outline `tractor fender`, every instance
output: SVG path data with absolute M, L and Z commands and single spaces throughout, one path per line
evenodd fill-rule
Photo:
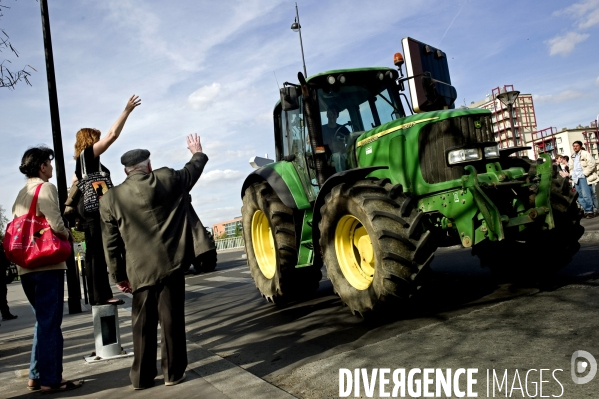
M 268 183 L 279 197 L 285 206 L 294 209 L 298 208 L 295 200 L 288 186 L 279 173 L 273 168 L 267 165 L 258 169 L 250 174 L 244 181 L 241 191 L 241 198 L 243 199 L 246 189 L 251 185 L 257 182 L 267 181 Z
M 369 167 L 357 168 L 337 173 L 327 179 L 319 192 L 314 205 L 314 210 L 312 222 L 312 238 L 314 249 L 314 253 L 320 255 L 321 251 L 319 246 L 320 232 L 318 225 L 321 219 L 320 209 L 324 204 L 326 196 L 335 186 L 348 181 L 354 181 L 363 179 L 372 172 L 383 169 L 388 169 L 388 166 L 373 166 Z

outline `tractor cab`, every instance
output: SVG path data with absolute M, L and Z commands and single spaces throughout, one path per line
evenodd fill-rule
M 357 167 L 353 153 L 353 144 L 360 135 L 383 124 L 405 116 L 397 84 L 398 72 L 389 68 L 365 68 L 329 71 L 311 77 L 306 81 L 316 93 L 319 112 L 312 116 L 312 123 L 320 127 L 327 165 L 325 174 L 327 178 L 333 174 Z M 274 113 L 275 120 L 277 161 L 284 159 L 293 162 L 307 191 L 317 194 L 318 188 L 308 129 L 304 114 L 303 97 L 293 85 L 282 89 L 282 101 L 277 104 Z

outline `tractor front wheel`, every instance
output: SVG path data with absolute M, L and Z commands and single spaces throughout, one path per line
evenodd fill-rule
M 402 194 L 398 187 L 392 185 L 388 179 L 380 180 L 367 179 L 351 183 L 343 183 L 336 186 L 327 194 L 325 204 L 320 210 L 322 217 L 319 227 L 321 235 L 320 242 L 327 271 L 335 291 L 354 314 L 365 316 L 392 305 L 401 308 L 402 303 L 414 293 L 418 286 L 423 271 L 427 270 L 432 259 L 435 248 L 429 233 L 421 223 L 423 214 L 416 209 L 413 199 Z

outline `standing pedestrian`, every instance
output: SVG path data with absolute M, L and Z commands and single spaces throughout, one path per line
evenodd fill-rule
M 127 177 L 125 181 L 107 192 L 100 203 L 103 243 L 109 270 L 121 292 L 133 292 L 132 315 L 132 329 L 135 357 L 129 374 L 134 389 L 143 389 L 153 386 L 156 375 L 157 326 L 159 321 L 161 328 L 161 362 L 165 385 L 175 385 L 184 380 L 187 361 L 184 309 L 185 290 L 184 273 L 194 258 L 214 248 L 213 242 L 208 239 L 206 232 L 189 201 L 189 192 L 201 175 L 208 158 L 203 152 L 199 136 L 187 136 L 188 147 L 192 154 L 191 160 L 180 171 L 168 168 L 152 169 L 149 151 L 140 149 L 127 152 L 121 158 Z
M 63 313 L 64 290 L 66 262 L 26 269 L 18 267 L 23 289 L 36 317 L 30 363 L 28 388 L 32 390 L 53 391 L 66 391 L 81 387 L 83 380 L 73 382 L 62 379 L 63 347 L 63 338 L 61 328 Z M 11 210 L 14 218 L 27 214 L 38 186 L 41 186 L 36 207 L 36 215 L 45 217 L 54 233 L 64 238 L 72 238 L 70 232 L 64 225 L 58 203 L 58 195 L 56 187 L 47 181 L 53 176 L 52 161 L 54 157 L 54 151 L 45 147 L 34 147 L 24 153 L 19 170 L 28 177 L 26 183 L 19 193 Z
M 86 246 L 85 267 L 85 273 L 88 289 L 89 301 L 92 306 L 108 304 L 122 304 L 123 301 L 113 297 L 108 276 L 107 266 L 103 250 L 99 212 L 86 213 L 82 206 L 78 206 L 79 212 L 84 221 L 84 229 Z M 87 174 L 101 171 L 110 176 L 110 171 L 100 163 L 100 157 L 118 138 L 130 113 L 142 103 L 138 96 L 134 95 L 128 101 L 125 108 L 105 136 L 101 138 L 99 129 L 83 128 L 78 131 L 76 137 L 74 157 L 76 161 L 76 169 L 69 197 L 76 195 L 77 189 L 76 182 L 83 180 L 83 169 L 80 157 L 82 153 Z M 98 186 L 97 196 L 102 197 L 102 188 Z
M 575 188 L 579 195 L 578 200 L 585 213 L 585 217 L 590 219 L 594 217 L 593 206 L 593 202 L 591 190 L 591 185 L 599 180 L 599 178 L 596 172 L 596 163 L 593 157 L 586 151 L 582 147 L 582 141 L 575 141 L 573 144 L 573 148 L 574 152 L 571 156 L 569 164 L 571 178 Z
M 7 289 L 6 278 L 7 270 L 10 266 L 10 262 L 6 257 L 2 243 L 0 243 L 0 311 L 2 316 L 2 320 L 5 321 L 16 319 L 19 316 L 11 314 L 8 306 Z

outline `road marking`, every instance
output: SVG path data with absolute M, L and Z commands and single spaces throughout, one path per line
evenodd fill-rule
M 205 279 L 205 280 L 210 281 L 221 282 L 242 283 L 249 283 L 253 280 L 251 278 L 239 277 L 214 276 L 216 277 L 210 277 Z
M 198 292 L 203 294 L 207 294 L 213 292 L 222 291 L 226 289 L 216 287 L 197 285 L 187 285 L 186 283 L 186 288 L 184 289 L 188 292 Z
M 246 270 L 247 270 L 248 267 L 246 266 L 239 266 L 234 268 L 228 269 L 226 269 L 219 272 L 222 273 L 233 271 Z
M 240 272 L 243 274 L 249 274 L 252 272 L 248 270 Z

